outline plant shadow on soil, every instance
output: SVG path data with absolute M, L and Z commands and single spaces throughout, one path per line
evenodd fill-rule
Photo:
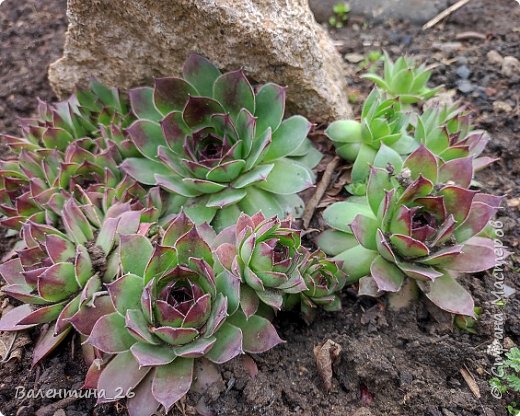
M 453 328 L 448 316 L 425 302 L 396 314 L 387 310 L 384 301 L 358 300 L 351 288 L 343 293 L 344 311 L 333 314 L 320 314 L 314 324 L 308 327 L 294 314 L 281 314 L 276 321 L 281 335 L 288 342 L 255 359 L 260 372 L 253 381 L 239 364 L 231 362 L 223 368 L 223 384 L 209 391 L 204 400 L 218 415 L 364 415 L 415 416 L 506 415 L 505 404 L 513 398 L 498 400 L 492 397 L 487 382 L 494 360 L 486 353 L 494 335 L 493 278 L 488 272 L 462 278 L 483 311 L 477 335 L 466 335 Z M 502 159 L 477 177 L 486 192 L 508 195 L 509 201 L 520 196 L 520 168 L 519 147 L 516 141 L 519 129 L 520 73 L 504 76 L 500 67 L 487 61 L 486 55 L 491 49 L 505 55 L 520 56 L 520 32 L 514 23 L 520 21 L 520 10 L 513 1 L 474 0 L 428 33 L 405 23 L 388 22 L 381 25 L 365 27 L 359 19 L 352 19 L 345 29 L 332 33 L 342 53 L 367 53 L 371 50 L 385 48 L 393 57 L 405 52 L 430 64 L 435 63 L 433 82 L 455 90 L 461 83 L 456 69 L 463 64 L 471 70 L 468 80 L 473 90 L 457 96 L 475 113 L 475 125 L 489 131 L 493 139 L 487 150 L 487 155 Z M 16 133 L 16 116 L 28 116 L 35 110 L 37 96 L 46 100 L 55 99 L 46 79 L 47 65 L 60 56 L 66 27 L 65 0 L 32 0 L 24 2 L 6 0 L 0 8 L 0 63 L 0 132 Z M 30 369 L 32 345 L 29 335 L 35 340 L 38 333 L 19 334 L 12 350 L 20 356 L 0 365 L 0 411 L 7 415 L 53 415 L 57 408 L 44 407 L 57 400 L 47 399 L 16 399 L 16 386 L 33 389 L 79 388 L 86 370 L 81 360 L 79 339 L 69 339 L 59 351 L 35 369 Z M 341 360 L 334 366 L 333 391 L 325 392 L 314 361 L 313 347 L 329 338 L 342 346 Z M 126 415 L 124 404 L 94 406 L 95 399 L 82 399 L 61 403 L 66 415 Z M 518 247 L 520 232 L 518 225 L 519 207 L 511 204 L 498 215 L 504 226 L 504 244 L 514 252 Z M 520 341 L 520 301 L 514 296 L 507 302 L 505 332 L 509 345 Z M 352 90 L 364 97 L 370 86 L 356 76 L 357 66 L 345 63 Z M 507 285 L 520 290 L 520 278 L 512 272 L 520 266 L 515 253 L 510 257 L 506 277 Z M 479 399 L 473 395 L 460 372 L 465 367 L 474 377 L 482 395 Z M 0 253 L 6 253 L 12 245 L 13 240 L 0 233 Z M 198 398 L 190 393 L 184 407 L 185 414 L 193 414 L 193 405 Z M 495 101 L 508 102 L 510 111 L 502 111 L 492 106 Z M 312 226 L 321 227 L 319 211 Z M 469 33 L 477 31 L 485 37 Z

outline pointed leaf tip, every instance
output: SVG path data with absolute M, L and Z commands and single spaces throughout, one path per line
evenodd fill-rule
M 193 364 L 194 362 L 192 358 L 183 358 L 179 357 L 169 364 L 155 368 L 155 374 L 152 385 L 152 393 L 155 399 L 164 406 L 167 412 L 171 409 L 171 407 L 189 391 L 193 380 Z
M 206 96 L 211 97 L 213 94 L 213 85 L 215 81 L 221 74 L 218 68 L 207 59 L 199 54 L 191 53 L 185 62 L 183 68 L 183 75 L 185 80 L 195 87 L 201 96 Z
M 221 103 L 224 108 L 235 118 L 243 107 L 253 114 L 255 113 L 255 97 L 251 86 L 245 75 L 243 70 L 236 70 L 222 75 L 216 80 L 213 86 L 213 95 L 216 100 Z

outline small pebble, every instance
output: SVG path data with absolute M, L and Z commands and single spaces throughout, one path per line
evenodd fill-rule
M 508 199 L 507 203 L 508 207 L 515 208 L 520 207 L 520 198 L 510 198 L 512 199 Z
M 474 91 L 475 87 L 470 81 L 463 79 L 464 80 L 459 80 L 456 82 L 457 86 L 457 89 L 461 92 L 465 94 L 467 94 L 473 91 Z
M 462 65 L 457 68 L 456 73 L 458 77 L 464 79 L 468 79 L 471 73 L 471 71 L 466 65 Z
M 514 341 L 511 338 L 507 337 L 504 340 L 504 347 L 506 350 L 510 350 L 512 348 L 516 347 L 516 345 Z
M 516 58 L 512 56 L 507 56 L 503 58 L 502 67 L 502 74 L 507 77 L 511 77 L 514 75 L 520 75 L 520 61 Z
M 497 94 L 497 90 L 495 88 L 491 87 L 486 87 L 485 90 L 485 94 L 488 96 L 493 96 Z
M 358 63 L 364 60 L 365 57 L 363 55 L 356 53 L 346 53 L 348 54 L 344 55 L 345 60 L 346 60 L 351 63 Z
M 406 372 L 402 372 L 401 374 L 400 372 L 400 381 L 401 385 L 407 385 L 413 382 L 413 375 L 410 373 Z
M 500 112 L 510 113 L 513 109 L 511 105 L 505 102 L 501 101 L 497 101 L 493 102 L 493 107 L 495 111 Z
M 492 50 L 488 52 L 486 56 L 489 63 L 495 65 L 502 65 L 504 59 L 496 50 Z

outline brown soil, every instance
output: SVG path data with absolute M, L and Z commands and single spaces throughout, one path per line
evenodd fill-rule
M 344 312 L 320 315 L 313 325 L 308 328 L 295 314 L 281 314 L 277 320 L 280 334 L 288 342 L 270 352 L 255 358 L 260 372 L 253 381 L 235 364 L 226 365 L 223 374 L 226 388 L 205 398 L 215 413 L 221 415 L 337 415 L 452 416 L 467 415 L 506 416 L 505 405 L 514 398 L 495 399 L 491 396 L 487 382 L 493 363 L 486 351 L 494 336 L 493 314 L 499 312 L 491 302 L 494 280 L 490 272 L 464 278 L 483 312 L 477 335 L 466 335 L 451 327 L 444 314 L 424 302 L 398 314 L 390 313 L 383 303 L 357 299 L 349 289 L 344 294 Z M 512 0 L 474 0 L 453 15 L 444 23 L 427 32 L 405 23 L 389 22 L 382 25 L 364 27 L 361 19 L 353 18 L 346 29 L 334 33 L 342 53 L 361 53 L 384 48 L 394 57 L 405 52 L 435 66 L 433 81 L 455 90 L 462 85 L 457 69 L 464 64 L 470 71 L 471 93 L 456 93 L 474 112 L 476 125 L 488 130 L 493 138 L 487 150 L 488 155 L 501 157 L 501 161 L 477 177 L 485 191 L 506 195 L 510 205 L 499 214 L 505 230 L 504 244 L 516 252 L 520 236 L 518 224 L 519 208 L 513 201 L 520 196 L 519 123 L 520 73 L 504 76 L 499 65 L 488 62 L 486 55 L 489 50 L 520 57 L 520 7 Z M 66 26 L 65 0 L 6 0 L 0 7 L 0 131 L 16 133 L 16 117 L 29 115 L 35 110 L 36 98 L 54 99 L 46 78 L 48 64 L 60 55 Z M 54 414 L 55 409 L 41 409 L 57 399 L 18 399 L 14 398 L 17 385 L 26 389 L 75 388 L 80 387 L 85 369 L 81 361 L 79 339 L 69 340 L 59 352 L 35 369 L 30 369 L 31 342 L 21 335 L 14 346 L 22 356 L 0 364 L 0 412 L 6 415 Z M 312 348 L 328 338 L 340 344 L 343 351 L 334 369 L 333 388 L 327 394 L 318 375 Z M 94 399 L 80 399 L 61 403 L 66 416 L 95 415 L 126 415 L 124 404 L 94 408 Z M 506 305 L 505 337 L 509 346 L 520 341 L 520 301 L 513 295 Z M 346 63 L 346 70 L 351 80 L 351 91 L 361 97 L 367 92 L 368 85 L 356 76 L 356 65 Z M 515 253 L 510 259 L 506 279 L 509 286 L 520 291 L 519 260 Z M 475 396 L 460 373 L 464 368 L 473 376 L 480 391 L 480 399 Z M 13 242 L 4 237 L 0 242 L 0 253 L 5 253 Z M 505 112 L 492 105 L 497 100 L 509 104 Z M 194 398 L 190 395 L 186 409 L 189 415 Z M 30 332 L 33 341 L 39 334 Z

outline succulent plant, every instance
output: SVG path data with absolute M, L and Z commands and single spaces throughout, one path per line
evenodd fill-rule
M 386 52 L 384 58 L 384 73 L 382 77 L 372 73 L 364 74 L 362 77 L 371 81 L 384 91 L 391 98 L 397 99 L 400 103 L 407 104 L 411 104 L 427 100 L 435 95 L 441 87 L 432 88 L 428 88 L 427 84 L 431 76 L 431 71 L 426 70 L 425 65 L 416 66 L 411 58 L 403 57 L 399 57 L 394 64 Z
M 53 104 L 39 101 L 37 117 L 21 119 L 20 123 L 22 138 L 4 134 L 2 138 L 12 152 L 0 161 L 0 214 L 7 218 L 0 219 L 0 224 L 18 230 L 26 220 L 53 225 L 61 211 L 64 201 L 70 197 L 77 184 L 86 189 L 89 184 L 103 184 L 109 187 L 114 187 L 121 181 L 122 176 L 118 166 L 123 157 L 135 156 L 138 152 L 133 145 L 123 134 L 123 130 L 132 120 L 125 97 L 115 88 L 109 88 L 93 80 L 88 91 L 78 91 L 67 100 Z
M 153 414 L 161 404 L 168 411 L 192 386 L 195 359 L 204 366 L 207 361 L 221 364 L 244 352 L 261 353 L 282 342 L 269 320 L 257 315 L 246 317 L 218 286 L 223 274 L 228 274 L 225 270 L 215 273 L 212 249 L 201 235 L 213 240 L 212 230 L 204 226 L 197 227 L 182 213 L 172 221 L 164 232 L 160 244 L 154 245 L 146 238 L 135 233 L 121 237 L 120 254 L 122 276 L 107 286 L 115 311 L 100 318 L 96 323 L 87 342 L 99 350 L 114 355 L 99 375 L 97 388 L 105 393 L 100 402 L 115 400 L 118 391 L 129 392 L 128 409 L 130 415 L 144 416 Z M 237 287 L 233 275 L 224 280 Z
M 262 302 L 275 310 L 281 310 L 283 303 L 286 294 L 298 294 L 308 289 L 299 268 L 302 258 L 300 231 L 291 228 L 291 220 L 282 221 L 275 217 L 266 219 L 260 212 L 252 216 L 241 214 L 235 226 L 231 226 L 225 229 L 216 237 L 213 247 L 221 266 L 241 283 L 229 297 L 234 299 L 246 316 L 254 315 Z
M 404 159 L 422 144 L 442 160 L 447 161 L 472 156 L 475 171 L 482 169 L 497 159 L 480 156 L 490 138 L 484 130 L 474 130 L 470 122 L 468 113 L 459 105 L 432 105 L 419 115 L 402 109 L 399 103 L 392 99 L 386 99 L 384 93 L 375 88 L 365 100 L 360 123 L 354 120 L 341 120 L 333 122 L 324 133 L 333 141 L 338 155 L 348 161 L 354 162 L 352 168 L 352 184 L 347 188 L 353 195 L 363 195 L 366 190 L 366 183 L 370 170 L 370 166 L 385 167 L 387 163 L 401 165 L 400 158 Z
M 308 289 L 298 294 L 287 294 L 284 300 L 284 308 L 290 309 L 299 304 L 301 312 L 306 323 L 309 324 L 314 320 L 316 308 L 320 307 L 329 312 L 341 310 L 341 301 L 339 293 L 346 283 L 346 275 L 341 269 L 339 263 L 326 258 L 325 252 L 318 250 L 312 252 L 302 246 L 299 251 L 304 254 L 298 267 Z
M 401 110 L 399 105 L 395 100 L 387 98 L 381 91 L 376 88 L 371 91 L 363 106 L 360 122 L 353 120 L 339 120 L 330 124 L 325 133 L 334 143 L 337 154 L 348 161 L 354 162 L 352 169 L 352 182 L 360 187 L 356 194 L 364 194 L 364 187 L 370 171 L 369 166 L 375 162 L 379 150 L 383 144 L 392 149 L 399 155 L 405 155 L 409 154 L 418 147 L 418 143 L 407 134 L 407 128 L 410 122 L 410 116 Z M 352 186 L 350 190 L 356 190 Z
M 334 4 L 332 8 L 332 16 L 329 17 L 328 22 L 330 26 L 334 28 L 339 29 L 343 28 L 349 17 L 349 14 L 351 10 L 349 5 L 345 2 L 339 2 Z
M 122 180 L 121 172 L 118 168 L 117 161 L 119 157 L 115 144 L 104 150 L 98 149 L 93 140 L 89 138 L 75 140 L 67 145 L 63 153 L 56 149 L 39 148 L 34 150 L 22 149 L 16 159 L 0 160 L 0 211 L 6 218 L 2 219 L 0 224 L 10 228 L 19 229 L 25 220 L 29 219 L 35 222 L 53 225 L 63 209 L 64 202 L 72 196 L 78 185 L 83 189 L 88 189 L 89 186 L 102 184 L 108 187 L 116 187 Z
M 106 211 L 99 217 L 101 210 L 94 204 L 79 205 L 74 199 L 69 199 L 63 206 L 62 216 L 65 233 L 47 225 L 38 224 L 29 220 L 22 226 L 23 245 L 14 257 L 0 265 L 0 274 L 8 284 L 2 288 L 4 293 L 22 302 L 21 306 L 16 307 L 4 315 L 0 321 L 0 330 L 11 331 L 22 330 L 46 323 L 50 326 L 38 342 L 34 350 L 33 364 L 37 363 L 56 347 L 73 327 L 81 334 L 88 335 L 97 318 L 113 310 L 112 304 L 107 296 L 103 296 L 102 283 L 113 280 L 119 274 L 119 256 L 116 248 L 121 236 L 132 233 L 147 233 L 150 224 L 141 222 L 146 210 L 134 210 L 130 202 L 123 203 L 112 201 Z M 84 198 L 88 199 L 94 196 L 85 194 Z
M 482 307 L 475 307 L 474 312 L 474 317 L 463 315 L 454 315 L 454 325 L 461 331 L 465 333 L 472 334 L 477 334 L 478 319 L 482 313 Z
M 79 90 L 67 100 L 54 104 L 50 104 L 40 101 L 37 110 L 37 116 L 33 118 L 22 118 L 20 122 L 23 138 L 3 134 L 3 139 L 13 152 L 18 153 L 23 149 L 32 151 L 43 148 L 65 151 L 68 145 L 75 140 L 89 137 L 94 138 L 100 137 L 107 128 L 107 135 L 112 131 L 120 131 L 130 123 L 133 117 L 129 112 L 127 100 L 117 89 L 107 87 L 94 80 L 90 84 L 90 91 Z
M 480 130 L 474 130 L 470 120 L 470 114 L 457 104 L 452 105 L 437 105 L 427 108 L 421 115 L 417 117 L 412 128 L 414 129 L 414 137 L 417 142 L 423 144 L 431 151 L 445 161 L 471 156 L 473 159 L 473 165 L 475 172 L 482 169 L 497 160 L 495 159 L 481 155 L 490 139 L 489 135 L 486 131 Z
M 362 279 L 363 288 L 374 287 L 376 292 L 399 292 L 407 278 L 412 279 L 427 297 L 439 307 L 455 314 L 474 316 L 474 305 L 471 296 L 456 280 L 458 273 L 471 273 L 489 269 L 495 265 L 495 256 L 492 239 L 479 236 L 499 207 L 502 198 L 481 193 L 468 189 L 473 177 L 473 164 L 471 156 L 443 162 L 422 145 L 404 161 L 400 171 L 390 165 L 385 169 L 372 167 L 367 186 L 366 198 L 355 197 L 332 205 L 324 211 L 324 220 L 335 230 L 328 230 L 320 236 L 319 245 L 328 254 L 336 255 L 336 259 L 344 261 L 344 269 L 349 275 L 350 280 Z
M 153 88 L 143 87 L 129 91 L 131 107 L 138 119 L 128 127 L 127 133 L 142 157 L 126 159 L 120 166 L 125 172 L 141 183 L 148 185 L 158 185 L 178 196 L 178 211 L 182 207 L 188 216 L 198 223 L 209 222 L 219 230 L 234 223 L 242 211 L 252 215 L 261 209 L 266 215 L 278 215 L 283 218 L 288 214 L 299 216 L 303 202 L 296 194 L 313 185 L 315 178 L 311 169 L 319 162 L 321 155 L 306 138 L 311 125 L 304 117 L 296 116 L 283 120 L 285 104 L 285 88 L 271 83 L 261 86 L 255 93 L 242 70 L 223 74 L 207 60 L 197 55 L 191 55 L 183 67 L 183 78 L 157 78 Z

